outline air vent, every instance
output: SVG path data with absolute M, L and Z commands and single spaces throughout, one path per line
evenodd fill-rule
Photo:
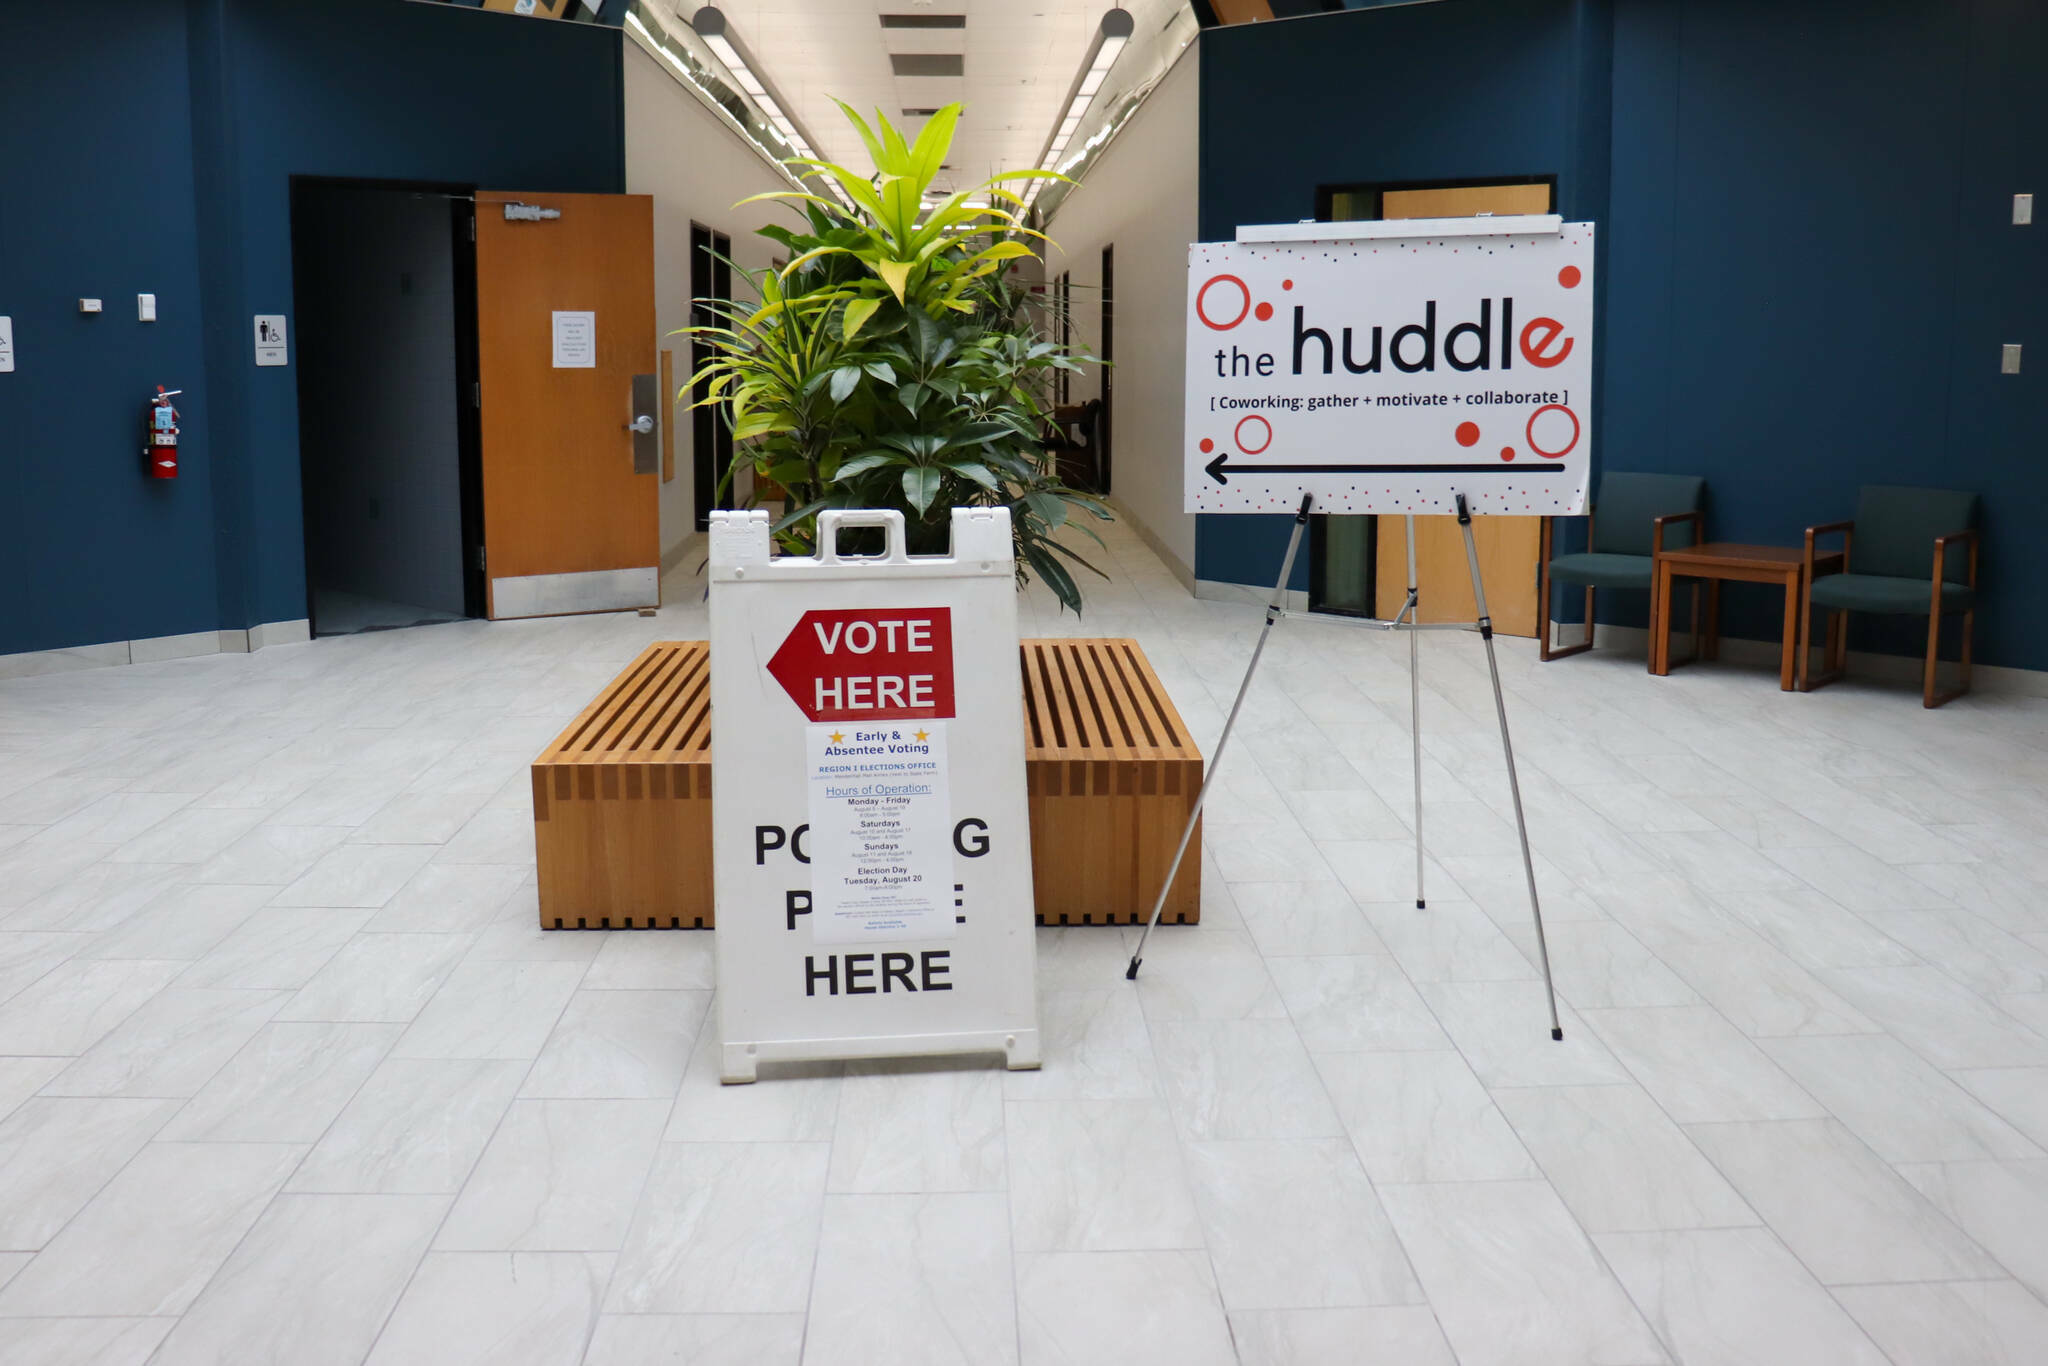
M 960 77 L 964 75 L 964 59 L 962 54 L 926 53 L 892 53 L 890 59 L 894 75 L 901 77 Z
M 936 115 L 939 109 L 935 107 L 915 108 L 906 107 L 901 110 L 902 115 L 907 118 L 928 118 Z
M 962 14 L 937 14 L 921 15 L 884 13 L 879 16 L 881 26 L 886 29 L 938 30 L 949 29 L 963 29 L 966 25 L 966 16 Z

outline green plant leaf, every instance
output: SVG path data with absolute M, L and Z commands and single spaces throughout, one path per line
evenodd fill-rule
M 878 298 L 864 298 L 854 300 L 847 305 L 844 317 L 842 333 L 844 340 L 851 342 L 883 302 Z
M 914 265 L 910 262 L 883 259 L 873 263 L 877 274 L 889 287 L 899 303 L 906 302 L 906 286 Z
M 901 482 L 905 495 L 920 516 L 925 515 L 939 492 L 941 476 L 938 470 L 928 467 L 914 467 L 903 471 Z
M 838 368 L 831 372 L 829 384 L 829 393 L 834 403 L 843 403 L 853 391 L 864 373 L 859 366 L 847 365 Z

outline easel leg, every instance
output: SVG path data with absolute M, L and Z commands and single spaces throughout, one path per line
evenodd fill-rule
M 1549 1009 L 1552 1039 L 1563 1040 L 1535 876 L 1499 675 L 1490 618 L 1487 609 L 1469 511 L 1464 495 L 1457 495 L 1457 514 L 1466 548 L 1480 631 L 1488 660 L 1504 754 Z
M 1198 792 L 1186 826 L 1166 875 L 1150 918 L 1127 968 L 1126 979 L 1136 980 L 1145 945 L 1163 913 L 1163 907 L 1176 878 L 1209 791 L 1220 769 L 1221 760 L 1252 682 L 1268 638 L 1285 605 L 1287 587 L 1303 533 L 1307 525 L 1313 495 L 1305 495 L 1298 510 L 1283 562 L 1257 643 Z
M 1419 630 L 1408 631 L 1410 646 L 1411 695 L 1411 729 L 1414 793 L 1414 824 L 1416 855 L 1416 905 L 1419 910 L 1425 907 L 1424 871 L 1422 750 L 1420 735 L 1419 698 Z M 1419 589 L 1418 584 L 1415 517 L 1410 513 L 1406 518 L 1406 561 L 1408 584 L 1405 615 L 1411 627 L 1419 623 Z

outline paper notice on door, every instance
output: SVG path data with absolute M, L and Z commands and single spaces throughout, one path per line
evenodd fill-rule
M 553 368 L 596 368 L 595 311 L 553 311 L 552 316 Z
M 815 942 L 823 944 L 952 938 L 956 927 L 949 773 L 944 722 L 820 724 L 807 727 L 809 846 L 812 885 L 811 922 Z

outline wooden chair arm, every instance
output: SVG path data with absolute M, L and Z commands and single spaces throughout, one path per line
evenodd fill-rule
M 1946 555 L 1950 542 L 1966 542 L 1968 546 L 1967 584 L 1974 589 L 1977 581 L 1977 556 L 1979 541 L 1978 532 L 1973 529 L 1966 529 L 1935 538 L 1934 544 L 1933 573 L 1936 594 L 1945 577 Z
M 1843 534 L 1843 570 L 1847 570 L 1851 544 L 1853 540 L 1853 519 L 1811 526 L 1806 529 L 1804 537 L 1803 568 L 1809 586 L 1813 579 L 1815 543 L 1817 537 L 1839 532 Z
M 1665 527 L 1669 524 L 1688 522 L 1693 525 L 1694 543 L 1698 545 L 1701 535 L 1701 513 L 1697 510 L 1682 513 L 1659 516 L 1653 520 L 1653 556 L 1660 554 L 1663 548 Z

